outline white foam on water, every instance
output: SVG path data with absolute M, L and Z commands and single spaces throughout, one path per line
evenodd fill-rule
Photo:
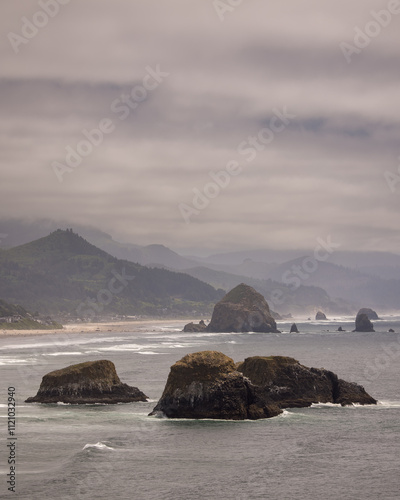
M 0 347 L 0 350 L 21 349 L 34 349 L 51 347 L 62 346 L 70 347 L 72 345 L 83 345 L 97 343 L 107 343 L 127 340 L 133 338 L 131 336 L 127 337 L 109 337 L 103 338 L 99 337 L 93 338 L 80 338 L 75 334 L 71 335 L 67 334 L 63 334 L 68 337 L 68 340 L 61 340 L 53 339 L 52 341 L 39 343 L 29 343 L 11 344 L 6 346 Z
M 92 448 L 102 450 L 114 450 L 114 448 L 110 447 L 105 444 L 101 442 L 99 442 L 95 444 L 86 444 L 83 448 L 83 450 Z
M 139 354 L 144 355 L 160 355 L 165 354 L 167 353 L 162 353 L 150 351 L 140 351 Z
M 400 401 L 390 401 L 384 400 L 382 401 L 378 401 L 377 406 L 383 408 L 400 408 Z M 368 405 L 370 406 L 374 406 L 376 405 Z
M 320 403 L 312 403 L 310 407 L 311 408 L 316 408 L 333 407 L 342 407 L 341 404 L 329 403 L 324 403 L 318 402 Z
M 54 353 L 43 353 L 43 355 L 54 356 L 74 355 L 83 355 L 83 353 L 81 352 L 58 352 Z
M 21 365 L 32 364 L 36 364 L 36 360 L 34 359 L 26 359 L 10 357 L 9 358 L 5 357 L 1 357 L 0 360 L 0 365 Z

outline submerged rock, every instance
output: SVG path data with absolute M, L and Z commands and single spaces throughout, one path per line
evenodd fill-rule
M 121 382 L 116 372 L 115 365 L 111 361 L 105 360 L 100 360 L 81 363 L 48 373 L 43 378 L 38 393 L 33 397 L 28 398 L 25 402 L 54 403 L 61 402 L 75 404 L 82 404 L 105 403 L 109 404 L 125 402 L 147 401 L 147 396 L 138 389 Z
M 229 292 L 215 305 L 210 324 L 209 324 L 206 331 L 213 332 L 263 332 L 267 333 L 274 332 L 278 333 L 276 323 L 271 314 L 269 306 L 264 297 L 253 288 L 247 285 L 242 283 Z
M 222 353 L 214 351 L 205 351 L 187 355 L 172 366 L 162 397 L 150 415 L 162 414 L 172 418 L 194 418 L 229 419 L 234 420 L 267 418 L 278 415 L 284 408 L 309 406 L 313 403 L 324 402 L 339 403 L 343 405 L 355 403 L 364 404 L 376 404 L 376 400 L 367 394 L 361 386 L 341 380 L 332 372 L 326 370 L 306 367 L 293 358 L 280 356 L 260 357 L 251 357 L 236 365 L 232 359 Z
M 291 325 L 290 332 L 291 333 L 299 333 L 298 327 L 297 327 L 296 323 L 294 323 Z
M 183 331 L 184 332 L 201 332 L 205 330 L 206 330 L 207 326 L 203 320 L 202 320 L 197 324 L 196 324 L 193 322 L 191 322 L 185 325 Z
M 325 314 L 321 311 L 318 311 L 316 314 L 316 315 L 315 319 L 318 320 L 327 320 L 327 318 Z
M 354 331 L 357 332 L 375 332 L 372 322 L 368 318 L 367 314 L 363 313 L 359 313 L 356 318 L 355 325 L 356 327 Z
M 358 313 L 357 316 L 361 314 L 366 314 L 369 320 L 379 320 L 379 318 L 377 314 L 373 309 L 369 308 L 361 308 Z

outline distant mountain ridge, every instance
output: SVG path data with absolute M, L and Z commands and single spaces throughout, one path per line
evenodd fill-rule
M 197 278 L 225 291 L 242 282 L 246 282 L 271 301 L 270 293 L 279 286 L 284 292 L 285 300 L 283 304 L 275 304 L 274 309 L 282 313 L 297 312 L 312 316 L 319 307 L 333 314 L 346 313 L 356 313 L 360 307 L 369 306 L 388 311 L 399 310 L 400 304 L 397 299 L 400 289 L 400 255 L 387 252 L 360 252 L 335 250 L 326 262 L 318 261 L 318 268 L 306 279 L 300 279 L 301 287 L 293 289 L 294 278 L 292 273 L 292 283 L 286 282 L 292 266 L 301 264 L 306 255 L 313 255 L 302 250 L 280 250 L 265 249 L 237 251 L 211 255 L 208 257 L 184 256 L 161 244 L 143 246 L 115 241 L 110 235 L 96 228 L 78 225 L 78 232 L 98 248 L 116 258 L 144 265 L 172 271 L 179 271 Z M 0 233 L 9 235 L 0 241 L 0 245 L 3 249 L 16 241 L 26 241 L 32 234 L 45 232 L 57 223 L 50 221 L 42 221 L 38 223 L 15 221 L 6 221 L 2 226 L 0 221 Z M 0 256 L 5 251 L 0 248 Z
M 161 269 L 149 268 L 127 261 L 118 259 L 93 245 L 71 230 L 57 230 L 44 238 L 0 252 L 0 296 L 8 300 L 45 313 L 69 314 L 73 316 L 88 316 L 108 314 L 149 314 L 154 315 L 198 313 L 210 311 L 216 301 L 220 299 L 224 293 L 197 279 L 185 274 Z

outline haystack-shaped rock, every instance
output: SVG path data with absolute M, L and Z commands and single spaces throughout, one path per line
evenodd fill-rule
M 207 328 L 208 332 L 263 332 L 267 333 L 274 332 L 278 332 L 275 320 L 272 316 L 267 302 L 263 296 L 251 287 L 242 283 L 229 292 L 215 305 L 211 320 Z
M 315 320 L 316 319 L 318 321 L 323 320 L 327 320 L 326 314 L 321 311 L 318 311 L 316 314 Z
M 356 327 L 354 331 L 357 332 L 374 332 L 373 324 L 372 323 L 369 319 L 366 313 L 359 313 L 356 318 L 355 325 Z
M 332 372 L 326 370 L 306 367 L 293 358 L 278 356 L 262 357 L 258 356 L 248 358 L 243 362 L 236 365 L 232 359 L 222 353 L 213 351 L 205 351 L 187 355 L 172 366 L 163 394 L 151 415 L 162 414 L 172 418 L 219 419 L 230 419 L 234 420 L 267 418 L 278 415 L 282 408 L 307 407 L 313 403 L 324 402 L 339 403 L 343 405 L 355 403 L 364 404 L 376 404 L 376 400 L 367 394 L 362 386 L 341 380 Z
M 267 404 L 257 392 L 257 388 L 240 373 L 236 370 L 234 361 L 224 354 L 214 351 L 205 351 L 187 355 L 172 366 L 162 397 L 150 415 L 163 414 L 170 418 L 221 419 L 237 420 L 266 418 L 277 415 L 281 412 L 273 403 Z
M 361 308 L 356 315 L 365 314 L 367 315 L 369 320 L 379 320 L 378 314 L 373 309 L 369 308 Z
M 36 396 L 28 398 L 25 402 L 55 403 L 60 402 L 76 404 L 111 403 L 146 401 L 148 397 L 137 388 L 129 386 L 121 382 L 116 372 L 115 366 L 111 361 L 105 360 L 87 362 L 69 366 L 63 369 L 57 370 L 49 373 L 44 376 L 38 392 Z

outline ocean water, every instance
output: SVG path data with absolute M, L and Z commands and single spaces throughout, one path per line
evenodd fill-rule
M 400 334 L 388 332 L 389 327 L 400 333 L 400 318 L 393 316 L 374 323 L 377 333 L 351 333 L 354 322 L 349 320 L 298 323 L 300 334 L 289 334 L 290 323 L 280 323 L 281 334 L 243 334 L 181 333 L 183 322 L 168 322 L 126 333 L 67 334 L 0 338 L 0 412 L 2 441 L 0 452 L 0 498 L 35 499 L 161 499 L 166 500 L 231 499 L 400 499 Z M 188 353 L 208 349 L 221 351 L 237 361 L 253 355 L 291 355 L 305 365 L 330 369 L 346 380 L 361 383 L 379 402 L 378 406 L 350 407 L 316 404 L 309 408 L 286 410 L 283 415 L 271 419 L 252 421 L 173 420 L 147 416 L 162 393 L 171 365 Z M 96 359 L 108 359 L 114 362 L 122 381 L 138 387 L 151 398 L 149 402 L 113 405 L 55 405 L 26 404 L 23 400 L 37 393 L 43 374 L 70 364 Z M 17 400 L 16 493 L 7 491 L 7 388 L 15 387 Z M 335 332 L 339 324 L 348 332 Z

